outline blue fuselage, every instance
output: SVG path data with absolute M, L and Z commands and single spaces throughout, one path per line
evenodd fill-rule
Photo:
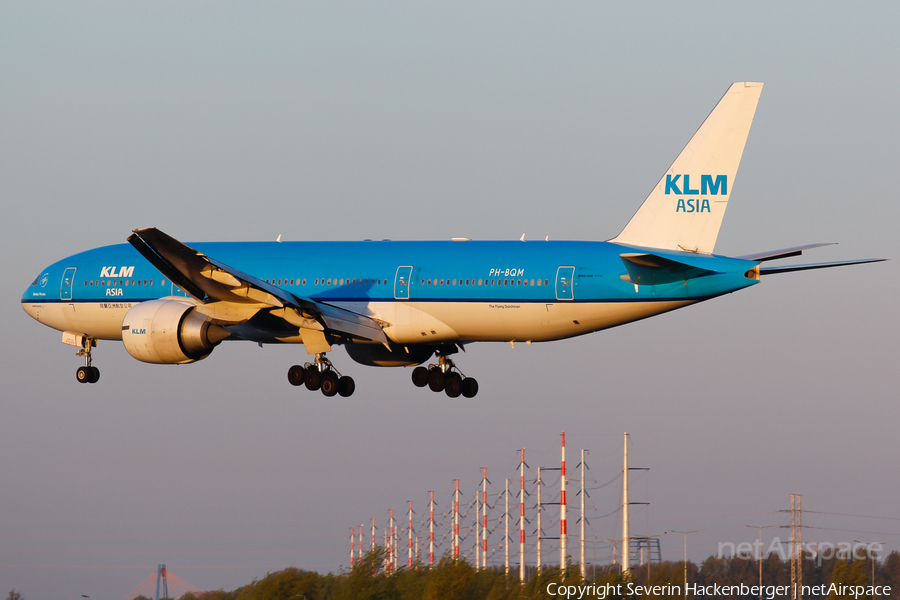
M 657 314 L 754 285 L 759 279 L 746 275 L 758 262 L 674 251 L 641 249 L 605 242 L 559 241 L 366 241 L 360 242 L 216 242 L 192 244 L 199 252 L 300 297 L 364 312 L 390 325 L 384 329 L 395 342 L 543 341 L 579 335 Z M 140 302 L 185 294 L 128 244 L 117 244 L 75 254 L 44 269 L 22 297 L 23 308 L 41 322 L 60 330 L 74 330 L 98 339 L 120 339 L 123 312 Z M 643 250 L 709 271 L 709 275 L 653 285 L 634 285 L 620 255 Z M 445 325 L 447 330 L 431 334 L 427 324 L 398 324 L 397 305 L 413 307 Z M 257 335 L 244 326 L 238 337 L 260 341 L 291 341 L 289 337 L 260 329 Z

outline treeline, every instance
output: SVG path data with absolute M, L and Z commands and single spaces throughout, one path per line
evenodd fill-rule
M 367 554 L 354 569 L 336 574 L 324 574 L 292 568 L 270 574 L 234 591 L 217 591 L 185 595 L 180 600 L 382 600 L 508 600 L 553 598 L 558 585 L 573 586 L 595 585 L 594 590 L 586 589 L 583 598 L 599 598 L 597 587 L 615 592 L 605 596 L 610 600 L 629 599 L 628 584 L 644 586 L 678 586 L 677 590 L 683 589 L 685 562 L 663 562 L 634 567 L 629 578 L 623 577 L 615 566 L 590 567 L 587 578 L 583 581 L 577 565 L 573 565 L 564 573 L 558 568 L 545 568 L 539 573 L 530 572 L 526 584 L 520 583 L 516 570 L 505 576 L 502 568 L 477 570 L 464 560 L 445 557 L 433 567 L 401 568 L 393 573 L 383 571 L 383 552 L 377 548 Z M 884 561 L 831 559 L 818 561 L 803 559 L 803 586 L 829 586 L 832 582 L 849 586 L 871 586 L 874 566 L 874 583 L 878 586 L 891 586 L 890 594 L 877 596 L 877 600 L 900 599 L 900 555 L 896 551 L 889 554 Z M 753 560 L 711 557 L 699 564 L 687 562 L 687 579 L 691 584 L 729 586 L 736 585 L 757 586 L 759 582 L 759 563 Z M 763 562 L 763 586 L 790 586 L 790 563 L 771 553 Z M 876 600 L 872 594 L 857 595 L 832 593 L 805 597 L 852 598 L 856 600 Z M 679 591 L 645 598 L 683 597 Z

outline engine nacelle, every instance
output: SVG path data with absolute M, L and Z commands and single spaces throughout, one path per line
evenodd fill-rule
M 180 364 L 193 362 L 204 359 L 211 353 L 213 348 L 230 334 L 220 326 L 214 325 L 204 316 L 195 312 L 193 303 L 174 300 L 151 300 L 139 304 L 131 308 L 125 315 L 122 328 L 122 339 L 126 349 L 131 356 L 143 362 L 158 364 Z
M 430 346 L 410 346 L 392 351 L 379 343 L 346 343 L 345 347 L 348 354 L 355 362 L 368 366 L 381 366 L 385 367 L 418 365 L 426 361 L 434 354 L 435 348 Z

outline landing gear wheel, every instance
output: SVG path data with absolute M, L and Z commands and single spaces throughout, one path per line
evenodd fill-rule
M 311 368 L 306 372 L 305 377 L 305 384 L 307 389 L 311 391 L 315 391 L 319 389 L 322 383 L 322 374 L 317 369 Z
M 90 383 L 92 378 L 92 374 L 91 367 L 79 367 L 76 372 L 76 378 L 79 383 Z
M 443 391 L 445 384 L 445 377 L 443 372 L 439 369 L 435 368 L 430 370 L 428 377 L 428 387 L 434 392 L 439 392 Z
M 476 379 L 471 377 L 463 380 L 462 383 L 462 387 L 461 391 L 463 396 L 466 398 L 472 398 L 477 394 L 478 390 L 478 384 Z
M 458 373 L 452 372 L 445 376 L 444 390 L 447 396 L 454 399 L 460 395 L 462 387 L 462 379 Z
M 321 390 L 324 396 L 331 397 L 337 394 L 338 390 L 338 376 L 332 371 L 328 371 L 322 376 L 321 385 Z
M 338 379 L 338 394 L 343 397 L 349 397 L 354 393 L 355 389 L 355 382 L 351 377 L 347 376 L 343 376 Z
M 89 380 L 91 384 L 98 382 L 100 377 L 100 372 L 98 368 L 91 366 L 89 368 L 91 372 L 91 376 Z
M 303 385 L 305 378 L 306 373 L 304 367 L 298 365 L 294 365 L 289 368 L 288 373 L 288 380 L 291 385 L 295 386 L 299 386 Z
M 427 368 L 421 366 L 417 366 L 413 371 L 412 376 L 412 380 L 413 384 L 417 387 L 424 387 L 428 384 L 429 372 Z

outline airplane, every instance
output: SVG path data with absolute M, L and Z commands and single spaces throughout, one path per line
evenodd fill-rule
M 43 269 L 21 297 L 22 308 L 37 321 L 62 332 L 63 343 L 76 347 L 85 364 L 75 374 L 80 383 L 97 383 L 100 371 L 91 362 L 98 340 L 120 340 L 131 357 L 152 364 L 184 364 L 206 359 L 222 340 L 301 344 L 312 360 L 288 369 L 288 383 L 330 396 L 351 396 L 356 388 L 353 378 L 340 374 L 326 354 L 341 344 L 354 362 L 371 366 L 413 366 L 412 383 L 452 397 L 475 397 L 479 382 L 461 372 L 451 357 L 472 342 L 530 343 L 567 339 L 643 319 L 754 286 L 764 275 L 881 261 L 877 258 L 782 266 L 762 266 L 769 261 L 796 256 L 823 243 L 732 257 L 713 254 L 763 84 L 739 81 L 728 90 L 619 235 L 607 241 L 512 240 L 382 241 L 287 242 L 217 242 L 185 244 L 155 228 L 134 229 L 126 243 L 95 248 L 68 257 Z

